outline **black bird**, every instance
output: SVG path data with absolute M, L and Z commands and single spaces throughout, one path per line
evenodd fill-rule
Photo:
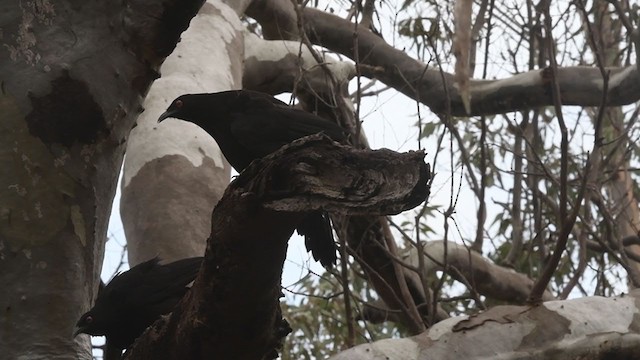
M 344 142 L 346 138 L 345 134 L 339 126 L 310 113 L 290 107 L 285 103 L 267 94 L 245 90 L 236 90 L 215 93 L 193 94 L 182 95 L 173 101 L 165 113 L 159 117 L 158 122 L 171 117 L 191 122 L 201 127 L 215 139 L 224 155 L 231 165 L 239 172 L 245 169 L 252 161 L 263 157 L 277 150 L 281 147 L 299 138 L 319 133 L 323 133 L 338 142 Z M 328 214 L 322 211 L 315 211 L 306 216 L 297 227 L 298 233 L 304 236 L 307 250 L 311 252 L 315 260 L 320 261 L 323 266 L 330 267 L 336 262 L 336 250 Z
M 137 337 L 162 315 L 170 313 L 179 301 L 188 290 L 187 285 L 193 281 L 200 268 L 203 257 L 195 257 L 180 260 L 164 265 L 159 265 L 159 259 L 155 258 L 137 265 L 125 272 L 117 274 L 99 293 L 93 308 L 81 316 L 76 325 L 74 336 L 83 333 L 95 336 L 105 336 L 108 345 L 121 349 L 125 349 L 131 346 Z

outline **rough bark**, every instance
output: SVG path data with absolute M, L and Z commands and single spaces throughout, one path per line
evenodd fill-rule
M 212 214 L 212 232 L 208 242 L 205 263 L 191 291 L 169 318 L 155 324 L 135 345 L 127 359 L 170 358 L 204 359 L 213 357 L 224 359 L 261 359 L 272 352 L 280 340 L 281 319 L 278 310 L 278 298 L 280 294 L 280 279 L 289 237 L 306 210 L 327 209 L 348 214 L 374 213 L 380 215 L 406 210 L 422 202 L 428 193 L 427 182 L 430 174 L 421 152 L 401 154 L 388 151 L 357 150 L 336 144 L 321 135 L 300 140 L 251 165 L 231 184 Z
M 591 297 L 572 300 L 546 302 L 538 306 L 498 306 L 477 315 L 452 318 L 438 323 L 427 332 L 410 338 L 383 340 L 355 347 L 330 358 L 334 360 L 401 360 L 488 359 L 513 360 L 517 359 L 550 360 L 579 359 L 635 359 L 640 351 L 640 319 L 636 316 L 640 305 L 640 294 L 637 290 L 626 296 L 617 298 Z
M 449 73 L 441 73 L 439 69 L 430 67 L 388 44 L 380 37 L 363 27 L 358 27 L 357 36 L 354 36 L 354 24 L 337 16 L 312 8 L 304 8 L 304 31 L 313 43 L 349 57 L 355 60 L 354 38 L 357 37 L 358 52 L 363 75 L 376 78 L 406 95 L 426 105 L 435 113 L 445 113 L 449 102 L 452 116 L 491 115 L 552 105 L 551 82 L 545 69 L 535 70 L 499 80 L 470 80 L 470 113 L 466 112 L 463 100 L 455 84 L 454 75 Z M 599 106 L 602 98 L 603 81 L 599 69 L 592 67 L 574 67 L 558 68 L 557 76 L 561 91 L 560 95 L 563 105 Z M 266 38 L 292 39 L 298 36 L 297 17 L 290 0 L 255 0 L 247 9 L 247 14 L 261 23 Z M 611 71 L 607 106 L 633 104 L 640 99 L 640 72 L 636 64 L 632 66 L 607 68 Z
M 241 76 L 241 59 L 243 50 L 242 29 L 237 15 L 225 5 L 216 0 L 204 4 L 197 16 L 193 19 L 188 30 L 183 33 L 175 50 L 162 65 L 162 77 L 154 83 L 144 104 L 146 110 L 138 119 L 136 128 L 132 130 L 125 160 L 120 207 L 128 248 L 129 263 L 133 266 L 156 256 L 168 261 L 202 255 L 211 226 L 210 219 L 211 211 L 229 182 L 230 168 L 213 139 L 202 129 L 184 121 L 172 120 L 157 124 L 157 118 L 177 96 L 187 93 L 211 92 L 238 88 Z M 217 66 L 203 66 L 207 62 Z

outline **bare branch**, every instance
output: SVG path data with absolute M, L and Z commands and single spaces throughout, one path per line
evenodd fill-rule
M 457 269 L 459 273 L 450 270 L 449 273 L 454 279 L 462 281 L 462 275 L 469 284 L 474 284 L 479 293 L 492 299 L 524 304 L 533 285 L 533 281 L 523 274 L 518 273 L 512 269 L 494 264 L 476 252 L 456 243 L 448 242 L 446 254 L 443 241 L 432 241 L 425 244 L 424 249 L 425 258 L 423 271 L 427 277 L 437 271 L 443 271 L 446 255 L 446 263 L 451 267 Z M 415 266 L 419 263 L 416 250 L 412 249 L 407 256 L 409 263 Z M 543 296 L 544 301 L 554 299 L 553 295 L 546 291 Z
M 485 115 L 502 113 L 553 105 L 553 100 L 549 93 L 548 83 L 541 69 L 519 74 L 509 78 L 497 80 L 474 80 L 470 82 L 471 112 L 467 115 L 452 74 L 446 73 L 443 82 L 438 69 L 427 69 L 425 64 L 410 57 L 405 53 L 388 45 L 384 40 L 367 30 L 358 27 L 358 50 L 360 62 L 376 70 L 374 74 L 362 74 L 366 76 L 373 76 L 411 98 L 416 99 L 428 106 L 436 113 L 444 113 L 447 106 L 451 105 L 451 116 Z M 341 18 L 315 9 L 305 8 L 303 12 L 305 16 L 305 25 L 304 30 L 312 43 L 323 46 L 353 59 L 354 51 L 352 39 L 354 30 L 353 24 Z M 588 67 L 577 66 L 573 67 L 558 68 L 556 76 L 560 89 L 559 96 L 563 105 L 599 106 L 602 98 L 602 80 L 599 69 Z M 640 73 L 636 66 L 606 68 L 611 74 L 607 107 L 630 104 L 640 99 Z M 262 24 L 278 24 L 277 30 L 268 34 L 272 37 L 284 37 L 297 21 L 291 5 L 282 4 L 277 0 L 262 0 L 253 2 L 246 13 Z M 445 87 L 449 90 L 451 101 L 447 103 L 444 91 Z

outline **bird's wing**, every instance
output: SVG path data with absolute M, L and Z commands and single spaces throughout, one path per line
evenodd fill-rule
M 199 270 L 202 261 L 202 257 L 196 257 L 176 261 L 165 265 L 159 265 L 150 272 L 143 283 L 141 283 L 135 291 L 131 293 L 130 300 L 131 307 L 140 307 L 142 308 L 157 305 L 164 305 L 167 300 L 182 297 L 186 290 L 186 286 L 193 281 Z
M 113 305 L 127 310 L 136 309 L 146 310 L 147 308 L 166 303 L 166 300 L 182 296 L 186 290 L 186 285 L 193 281 L 200 267 L 202 256 L 180 260 L 161 266 L 157 258 L 140 264 L 114 278 L 105 288 L 105 296 Z
M 341 128 L 337 125 L 305 111 L 295 109 L 282 105 L 271 105 L 244 109 L 231 113 L 230 125 L 233 136 L 241 145 L 252 152 L 255 157 L 262 157 L 297 139 L 322 132 L 336 141 L 342 141 L 346 138 Z
M 121 303 L 127 301 L 131 294 L 142 278 L 143 278 L 155 268 L 158 267 L 159 259 L 156 257 L 145 262 L 139 264 L 124 272 L 119 272 L 114 277 L 101 291 L 96 301 L 107 301 L 117 306 Z

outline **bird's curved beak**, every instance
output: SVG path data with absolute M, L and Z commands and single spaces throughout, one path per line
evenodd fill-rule
M 79 327 L 77 326 L 76 325 L 75 330 L 73 334 L 73 338 L 77 337 L 79 334 L 83 333 L 85 329 L 83 327 Z
M 159 123 L 168 118 L 173 117 L 174 113 L 174 112 L 169 110 L 160 115 L 160 116 L 157 121 Z

